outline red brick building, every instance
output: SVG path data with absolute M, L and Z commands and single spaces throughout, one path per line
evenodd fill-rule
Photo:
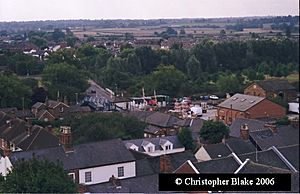
M 251 119 L 268 118 L 280 118 L 286 116 L 286 109 L 283 107 L 263 97 L 254 96 L 241 94 L 236 94 L 218 105 L 217 110 L 217 120 L 221 121 L 229 125 L 237 118 L 247 118 Z
M 249 95 L 274 98 L 279 97 L 283 99 L 285 101 L 290 101 L 294 100 L 297 96 L 297 93 L 295 87 L 294 87 L 286 80 L 265 80 L 253 83 L 244 89 L 244 94 Z

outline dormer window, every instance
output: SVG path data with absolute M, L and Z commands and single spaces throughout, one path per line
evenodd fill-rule
M 165 148 L 165 150 L 171 150 L 171 145 L 166 145 Z
M 147 151 L 149 152 L 153 152 L 153 150 L 152 146 L 149 146 Z

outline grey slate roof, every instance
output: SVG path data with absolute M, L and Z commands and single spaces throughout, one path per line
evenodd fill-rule
M 205 145 L 203 146 L 211 158 L 214 159 L 222 157 L 226 157 L 228 156 L 232 153 L 230 149 L 224 144 L 223 143 L 219 143 L 217 144 L 211 144 Z
M 133 144 L 137 146 L 138 146 L 138 151 L 144 152 L 144 150 L 142 146 L 144 146 L 150 143 L 150 142 L 155 145 L 155 150 L 163 150 L 160 143 L 162 139 L 163 140 L 167 140 L 170 141 L 173 145 L 173 149 L 180 148 L 184 148 L 184 147 L 179 140 L 177 136 L 167 136 L 163 137 L 152 138 L 136 139 L 123 141 L 126 147 Z
M 22 149 L 23 150 L 28 150 L 45 148 L 49 147 L 58 146 L 59 142 L 58 143 L 58 138 L 46 131 L 41 127 L 29 125 L 29 124 L 18 118 L 13 118 L 4 114 L 6 113 L 0 112 L 0 138 L 2 138 L 7 141 L 14 143 L 17 147 Z
M 239 172 L 240 173 L 292 173 L 289 170 L 280 168 L 267 165 L 256 163 L 250 160 L 250 161 L 247 162 Z
M 236 154 L 242 154 L 254 152 L 257 150 L 250 140 L 243 140 L 239 138 L 228 138 L 230 139 L 226 139 L 226 145 L 230 150 Z
M 168 154 L 167 156 L 170 160 L 171 164 L 171 168 L 173 172 L 174 171 L 178 168 L 184 163 L 188 160 L 190 160 L 193 162 L 197 162 L 197 160 L 191 151 L 187 151 L 183 152 L 171 154 Z M 156 156 L 158 157 L 149 157 L 147 158 L 152 168 L 155 173 L 160 173 L 160 156 Z
M 62 147 L 56 147 L 44 149 L 35 150 L 31 151 L 14 152 L 10 157 L 11 162 L 14 163 L 20 159 L 29 159 L 34 155 L 39 158 L 45 158 L 53 162 L 61 161 L 63 165 L 64 169 L 68 170 L 73 169 L 82 169 L 90 167 L 100 166 L 128 162 L 136 160 L 131 153 L 126 148 L 123 143 L 120 139 L 111 140 L 99 142 L 84 144 L 77 145 L 73 147 L 74 151 L 65 153 Z
M 146 117 L 145 122 L 149 124 L 161 127 L 164 127 L 169 128 L 174 126 L 176 122 L 180 121 L 179 120 L 178 118 L 169 114 L 158 112 L 154 112 L 154 113 Z
M 120 179 L 121 187 L 120 189 L 111 187 L 109 182 L 105 183 L 88 186 L 88 191 L 92 193 L 157 193 L 159 192 L 158 187 L 158 174 L 152 174 L 154 175 L 141 176 L 132 178 L 124 179 Z
M 239 164 L 234 158 L 233 156 L 229 156 L 227 157 L 216 159 L 195 163 L 194 164 L 194 165 L 200 173 L 233 173 L 238 169 L 240 165 Z
M 59 139 L 55 136 L 50 133 L 41 127 L 39 127 L 35 126 L 34 128 L 33 126 L 33 130 L 32 134 L 18 145 L 23 151 L 31 150 L 42 149 L 46 148 L 59 146 Z
M 239 158 L 243 161 L 245 161 L 247 158 L 256 163 L 262 164 L 264 165 L 271 166 L 283 169 L 290 170 L 289 168 L 280 158 L 271 148 L 270 150 L 262 151 L 255 152 L 246 154 L 238 155 Z
M 265 99 L 264 97 L 253 96 L 249 95 L 241 94 L 236 94 L 234 95 L 228 99 L 219 104 L 218 107 L 230 109 L 236 110 L 244 112 L 253 107 Z
M 152 133 L 153 134 L 157 133 L 162 129 L 160 128 L 152 125 L 148 125 L 147 127 L 146 125 L 146 129 L 145 127 L 144 132 Z
M 256 131 L 266 129 L 268 128 L 264 127 L 265 123 L 265 122 L 259 120 L 251 119 L 242 118 L 238 118 L 236 119 L 235 119 L 229 128 L 230 128 L 230 134 L 228 134 L 232 137 L 240 137 L 240 129 L 243 124 L 247 124 L 250 132 L 252 131 Z
M 287 80 L 280 80 L 276 79 L 278 80 L 264 80 L 257 82 L 256 83 L 266 91 L 278 91 L 291 90 L 295 90 L 295 87 L 290 84 Z
M 293 127 L 289 125 L 290 126 L 278 126 L 278 131 L 277 133 L 273 133 L 270 129 L 268 129 L 257 131 L 250 132 L 250 136 L 259 147 L 261 150 L 265 150 L 271 147 L 272 146 L 280 147 L 285 146 L 299 144 L 299 128 L 293 128 Z
M 299 171 L 299 144 L 295 145 L 287 146 L 279 148 L 278 149 L 289 162 Z

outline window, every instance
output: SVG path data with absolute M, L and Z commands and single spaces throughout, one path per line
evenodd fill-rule
M 64 107 L 61 107 L 60 110 L 60 112 L 64 112 Z
M 92 175 L 90 171 L 89 172 L 85 172 L 85 182 L 87 183 L 88 182 L 92 182 Z
M 165 147 L 166 150 L 171 150 L 171 145 L 168 145 L 166 146 Z
M 148 148 L 148 152 L 152 152 L 152 146 L 151 146 L 149 147 Z
M 124 175 L 124 167 L 122 166 L 123 167 L 118 167 L 118 177 L 123 177 Z
M 75 182 L 75 173 L 70 173 L 68 174 L 71 179 Z

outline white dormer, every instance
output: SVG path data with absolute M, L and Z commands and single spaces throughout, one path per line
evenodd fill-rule
M 162 149 L 166 151 L 167 150 L 172 150 L 173 148 L 173 143 L 172 143 L 168 140 L 164 139 L 160 139 L 159 144 L 162 148 Z
M 154 152 L 155 150 L 155 145 L 152 143 L 148 141 L 144 140 L 143 139 L 142 146 L 144 148 L 145 152 Z
M 138 151 L 138 146 L 134 144 L 129 142 L 130 143 L 126 143 L 126 148 L 129 149 L 133 150 Z

